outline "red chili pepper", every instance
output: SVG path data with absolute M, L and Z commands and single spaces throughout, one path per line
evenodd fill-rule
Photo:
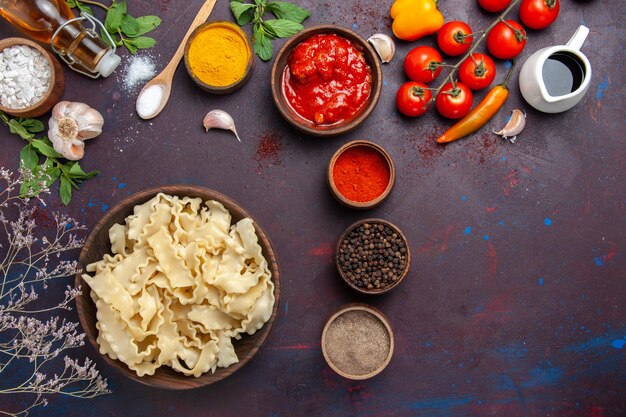
M 507 85 L 509 79 L 513 71 L 515 64 L 514 62 L 508 73 L 504 82 L 491 89 L 480 103 L 465 116 L 442 134 L 435 142 L 443 144 L 455 141 L 464 137 L 476 131 L 486 124 L 498 111 L 501 108 L 508 97 L 509 93 Z

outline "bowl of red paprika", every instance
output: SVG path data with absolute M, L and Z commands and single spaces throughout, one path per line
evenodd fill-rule
M 305 29 L 288 40 L 278 53 L 274 62 L 271 75 L 271 88 L 274 101 L 281 115 L 293 126 L 303 132 L 314 136 L 323 137 L 340 135 L 356 128 L 372 113 L 380 97 L 382 86 L 382 70 L 375 51 L 362 37 L 353 31 L 336 25 L 320 25 Z
M 327 181 L 332 194 L 341 204 L 354 209 L 369 209 L 380 205 L 389 195 L 395 183 L 395 168 L 392 158 L 386 150 L 376 143 L 365 140 L 356 140 L 347 143 L 338 149 L 329 162 L 327 173 Z

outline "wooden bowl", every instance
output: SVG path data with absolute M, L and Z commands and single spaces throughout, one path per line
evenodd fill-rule
M 370 141 L 362 140 L 356 140 L 347 143 L 338 149 L 331 159 L 328 166 L 327 173 L 327 182 L 330 188 L 332 195 L 342 204 L 348 207 L 356 209 L 369 209 L 377 206 L 387 199 L 395 183 L 395 167 L 392 159 L 389 153 L 379 145 Z M 390 176 L 387 187 L 381 195 L 372 200 L 364 202 L 353 201 L 345 197 L 338 189 L 333 178 L 333 173 L 335 164 L 340 155 L 348 149 L 361 146 L 370 148 L 376 150 L 379 154 L 383 156 L 386 161 L 389 168 Z
M 397 287 L 404 279 L 408 274 L 410 267 L 411 257 L 409 244 L 407 238 L 397 226 L 386 220 L 378 218 L 370 218 L 366 219 L 360 220 L 350 225 L 341 235 L 337 243 L 335 254 L 335 262 L 338 273 L 347 285 L 354 290 L 360 293 L 370 295 L 378 295 L 386 293 Z M 375 289 L 370 289 L 362 288 L 353 283 L 341 268 L 339 259 L 341 243 L 348 234 L 354 229 L 366 223 L 376 223 L 386 225 L 396 232 L 400 238 L 405 242 L 406 254 L 407 259 L 405 268 L 401 275 L 398 278 L 395 283 L 384 288 Z
M 207 92 L 215 94 L 229 94 L 241 88 L 251 77 L 256 61 L 252 47 L 247 36 L 238 25 L 228 21 L 211 21 L 203 24 L 196 28 L 192 33 L 186 43 L 184 51 L 184 60 L 187 71 L 189 75 L 197 85 Z M 208 84 L 201 80 L 192 70 L 189 60 L 189 53 L 190 47 L 197 35 L 208 28 L 213 28 L 215 27 L 222 27 L 231 30 L 239 35 L 244 41 L 248 50 L 249 59 L 243 77 L 231 84 L 226 86 L 216 86 Z
M 330 317 L 324 326 L 321 338 L 321 346 L 323 355 L 327 363 L 335 372 L 343 377 L 354 380 L 363 380 L 371 378 L 383 371 L 389 363 L 393 355 L 394 349 L 394 335 L 388 319 L 381 311 L 371 306 L 359 303 L 352 303 L 344 306 Z M 383 324 L 387 331 L 389 336 L 389 351 L 387 356 L 378 369 L 366 374 L 354 375 L 346 372 L 338 367 L 332 361 L 328 351 L 327 344 L 328 329 L 337 318 L 351 311 L 362 311 L 370 314 L 377 318 Z
M 336 25 L 320 25 L 305 29 L 288 40 L 276 55 L 271 74 L 271 88 L 274 101 L 281 115 L 293 126 L 303 132 L 318 137 L 336 136 L 350 131 L 358 127 L 373 111 L 380 97 L 383 82 L 381 65 L 373 48 L 359 35 L 353 31 Z M 362 52 L 365 59 L 371 70 L 372 86 L 369 98 L 359 113 L 353 118 L 337 124 L 327 125 L 316 125 L 312 122 L 303 118 L 294 111 L 285 97 L 282 87 L 282 77 L 289 58 L 294 48 L 305 39 L 318 34 L 336 34 L 350 40 L 357 49 Z
M 198 197 L 204 200 L 217 200 L 231 213 L 233 223 L 247 217 L 252 218 L 263 254 L 267 260 L 275 287 L 275 301 L 271 317 L 267 323 L 253 335 L 243 335 L 241 341 L 232 340 L 239 362 L 226 368 L 217 368 L 215 373 L 208 372 L 198 377 L 186 376 L 165 365 L 157 369 L 154 375 L 140 377 L 123 363 L 112 359 L 107 355 L 102 355 L 104 360 L 115 369 L 126 376 L 143 384 L 154 387 L 179 390 L 197 388 L 217 382 L 233 374 L 251 360 L 266 340 L 276 319 L 280 296 L 280 280 L 279 267 L 274 248 L 266 233 L 260 225 L 249 213 L 233 200 L 218 192 L 202 187 L 190 185 L 171 185 L 148 189 L 128 197 L 110 209 L 96 225 L 87 239 L 79 257 L 79 268 L 85 270 L 86 265 L 101 259 L 105 253 L 111 253 L 108 232 L 109 228 L 116 223 L 123 223 L 125 218 L 133 213 L 134 206 L 144 203 L 152 198 L 160 192 L 181 197 Z M 98 351 L 96 320 L 96 308 L 90 296 L 89 287 L 78 272 L 75 279 L 75 284 L 83 289 L 82 293 L 76 300 L 80 322 L 92 346 Z
M 24 45 L 34 48 L 41 53 L 49 63 L 51 71 L 51 75 L 50 88 L 38 102 L 30 106 L 20 109 L 13 109 L 0 105 L 0 110 L 15 117 L 32 118 L 41 116 L 51 110 L 54 105 L 58 103 L 63 95 L 65 83 L 63 70 L 59 61 L 48 51 L 38 44 L 25 38 L 13 37 L 0 40 L 0 52 L 6 48 L 18 45 Z

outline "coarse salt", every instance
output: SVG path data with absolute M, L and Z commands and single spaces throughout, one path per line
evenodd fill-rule
M 13 109 L 20 109 L 28 107 L 39 102 L 49 89 L 51 81 L 51 69 L 49 63 L 41 52 L 27 45 L 19 45 L 7 48 L 0 52 L 0 103 L 4 106 Z
M 130 92 L 138 86 L 151 79 L 156 75 L 156 68 L 151 56 L 136 56 L 131 57 L 123 73 L 123 82 L 125 91 Z
M 140 117 L 146 119 L 152 117 L 159 108 L 161 104 L 163 97 L 163 87 L 157 84 L 156 84 L 149 87 L 145 90 L 141 92 L 138 98 L 136 105 L 136 110 Z

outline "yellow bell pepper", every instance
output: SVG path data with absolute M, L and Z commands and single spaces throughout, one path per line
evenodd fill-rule
M 396 0 L 392 5 L 390 12 L 391 18 L 393 19 L 392 30 L 395 36 L 400 39 L 408 41 L 414 41 L 424 36 L 437 32 L 444 25 L 444 17 L 437 8 L 437 0 Z

